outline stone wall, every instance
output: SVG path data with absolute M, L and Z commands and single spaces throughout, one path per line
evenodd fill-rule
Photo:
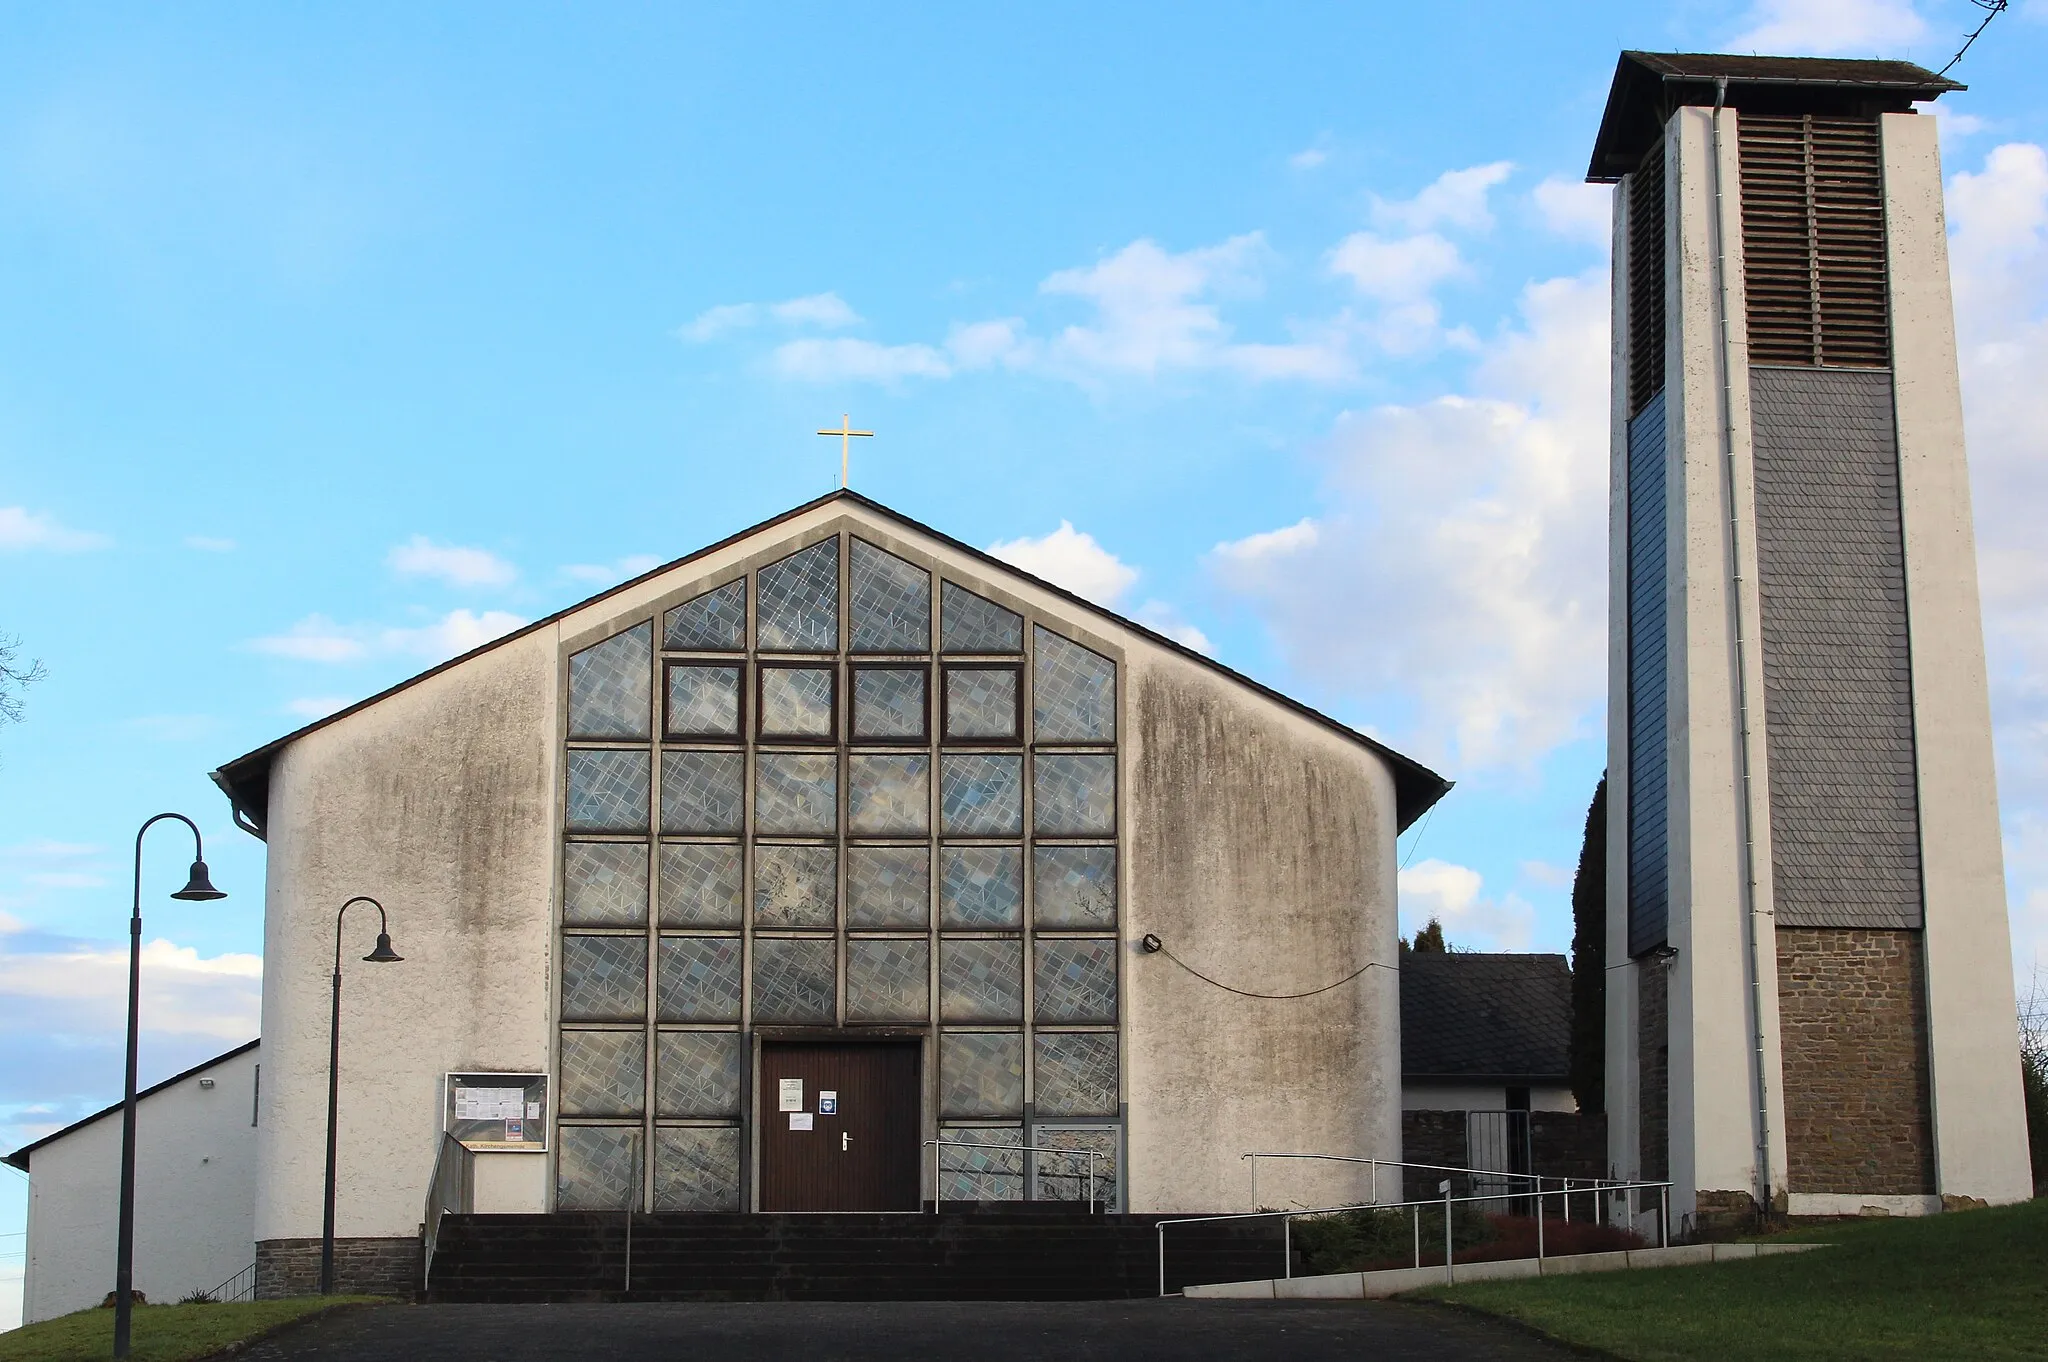
M 335 1240 L 335 1286 L 338 1293 L 379 1295 L 412 1300 L 422 1288 L 423 1262 L 421 1242 L 415 1238 L 351 1238 Z M 271 1299 L 318 1294 L 322 1240 L 315 1238 L 261 1240 L 256 1247 L 256 1298 Z
M 1579 1178 L 1605 1177 L 1609 1174 L 1607 1116 L 1598 1112 L 1532 1112 L 1529 1118 L 1533 1171 L 1544 1176 Z
M 1933 1190 L 1924 970 L 1918 931 L 1780 927 L 1777 942 L 1789 1190 L 1798 1193 L 1925 1194 Z
M 1467 1120 L 1464 1110 L 1407 1110 L 1402 1113 L 1402 1160 L 1407 1163 L 1459 1167 L 1468 1167 Z M 1402 1196 L 1406 1201 L 1434 1196 L 1442 1174 L 1414 1168 L 1404 1169 Z
M 1669 1177 L 1668 965 L 1653 956 L 1638 960 L 1639 1159 L 1641 1180 L 1656 1181 Z

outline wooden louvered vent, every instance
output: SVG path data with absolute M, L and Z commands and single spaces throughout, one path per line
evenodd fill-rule
M 1665 330 L 1666 326 L 1664 145 L 1660 138 L 1628 181 L 1628 234 L 1629 414 L 1632 419 L 1665 385 Z
M 1738 117 L 1749 357 L 1758 364 L 1884 367 L 1890 365 L 1882 178 L 1877 120 L 1809 115 L 1778 116 L 1743 114 Z

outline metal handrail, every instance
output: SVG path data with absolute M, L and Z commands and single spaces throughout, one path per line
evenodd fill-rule
M 943 1197 L 942 1147 L 971 1149 L 987 1152 L 1050 1153 L 1073 1157 L 1085 1156 L 1089 1159 L 1088 1188 L 1089 1214 L 1097 1214 L 1097 1160 L 1104 1156 L 1098 1151 L 1064 1147 L 996 1144 L 938 1139 L 922 1141 L 924 1146 L 933 1148 L 934 1198 L 934 1215 L 939 1213 Z M 1020 1169 L 1019 1178 L 1029 1178 L 1034 1174 Z M 1058 1175 L 1035 1174 L 1041 1177 Z
M 1241 1160 L 1251 1161 L 1251 1192 L 1253 1209 L 1259 1208 L 1257 1193 L 1258 1160 L 1262 1158 L 1303 1159 L 1373 1164 L 1373 1196 L 1371 1204 L 1378 1204 L 1378 1171 L 1380 1167 L 1409 1169 L 1497 1178 L 1512 1178 L 1538 1181 L 1539 1187 L 1542 1180 L 1558 1176 L 1408 1162 L 1358 1156 L 1312 1153 L 1258 1151 L 1239 1155 Z
M 231 1303 L 254 1298 L 256 1285 L 256 1265 L 252 1263 L 209 1291 L 201 1293 L 216 1303 Z
M 1447 1285 L 1454 1282 L 1451 1209 L 1456 1204 L 1502 1200 L 1500 1193 L 1452 1197 L 1449 1179 L 1441 1182 L 1442 1197 L 1392 1203 L 1355 1203 L 1331 1207 L 1285 1211 L 1258 1211 L 1165 1219 L 1154 1223 L 1157 1231 L 1159 1296 L 1166 1297 L 1165 1229 L 1174 1225 L 1280 1218 L 1283 1228 L 1283 1280 L 1292 1278 L 1291 1224 L 1293 1219 L 1360 1210 L 1410 1210 L 1414 1225 L 1415 1267 L 1421 1267 L 1420 1210 L 1425 1207 L 1443 1207 L 1445 1214 L 1445 1265 Z M 1632 1223 L 1638 1213 L 1635 1193 L 1654 1189 L 1660 1192 L 1659 1247 L 1668 1247 L 1670 1181 L 1625 1182 L 1598 1179 L 1600 1186 L 1538 1190 L 1515 1195 L 1536 1198 L 1537 1256 L 1540 1261 L 1546 1256 L 1542 1204 L 1546 1196 L 1564 1196 L 1569 1207 L 1569 1196 L 1576 1193 L 1629 1193 L 1628 1213 Z M 1449 1170 L 1490 1174 L 1491 1170 Z M 1596 1195 L 1596 1221 L 1600 1200 Z
M 473 1204 L 474 1153 L 449 1133 L 444 1131 L 430 1178 L 421 1225 L 423 1256 L 422 1291 L 430 1286 L 431 1263 L 437 1244 L 441 1219 L 448 1213 L 469 1213 Z

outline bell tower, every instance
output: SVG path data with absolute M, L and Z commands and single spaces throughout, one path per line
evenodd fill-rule
M 1777 1214 L 1929 1213 L 1962 1198 L 2011 1202 L 2031 1195 L 2016 1045 L 2014 994 L 1936 130 L 1912 105 L 1962 87 L 1906 62 L 1623 52 L 1588 173 L 1615 186 L 1613 282 L 1607 1046 L 1611 1160 L 1616 1172 L 1673 1181 L 1674 1231 Z

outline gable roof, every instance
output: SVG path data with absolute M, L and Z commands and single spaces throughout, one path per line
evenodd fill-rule
M 1454 783 L 1412 759 L 1345 724 L 1248 677 L 1172 639 L 853 491 L 841 488 L 612 587 L 460 655 L 223 764 L 209 776 L 230 800 L 238 826 L 261 839 L 267 810 L 270 763 L 289 744 L 484 653 L 552 625 L 581 610 L 829 504 L 844 501 L 937 542 L 1001 574 L 1023 580 L 1083 612 L 1108 621 L 1299 714 L 1375 753 L 1392 767 L 1395 779 L 1397 828 L 1403 831 L 1447 793 Z
M 1400 989 L 1403 1077 L 1565 1081 L 1569 1075 L 1571 975 L 1564 955 L 1407 951 L 1402 955 Z
M 126 1103 L 118 1102 L 22 1147 L 0 1160 L 25 1172 L 30 1172 L 30 1155 L 35 1151 L 107 1117 L 120 1113 Z M 137 1103 L 234 1058 L 257 1048 L 260 1044 L 260 1039 L 254 1039 L 138 1092 Z
M 1967 87 L 1906 61 L 1628 51 L 1620 55 L 1587 174 L 1589 182 L 1613 182 L 1634 171 L 1673 111 L 1682 105 L 1712 105 L 1723 93 L 1728 106 L 1760 113 L 1799 113 L 1870 114 L 1910 111 L 1912 104 Z

